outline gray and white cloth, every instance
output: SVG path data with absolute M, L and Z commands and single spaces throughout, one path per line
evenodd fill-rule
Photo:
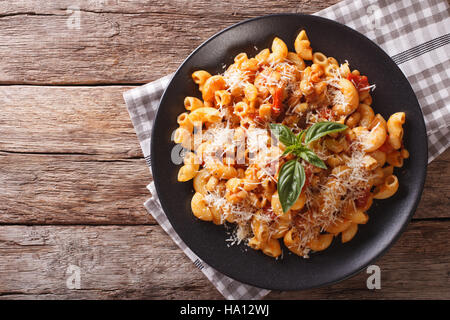
M 407 77 L 417 97 L 423 113 L 427 130 L 429 163 L 450 146 L 450 101 L 449 97 L 450 87 L 450 9 L 446 0 L 401 0 L 397 1 L 377 0 L 346 0 L 314 14 L 345 24 L 365 35 L 376 43 L 390 55 Z M 210 267 L 192 252 L 178 236 L 161 208 L 153 182 L 147 186 L 153 196 L 144 204 L 148 211 L 184 252 L 222 294 L 226 299 L 261 299 L 271 291 L 241 283 L 224 275 Z M 172 76 L 168 75 L 155 81 L 128 91 L 124 93 L 124 98 L 145 158 L 150 168 L 150 143 L 152 126 L 159 104 L 160 99 Z

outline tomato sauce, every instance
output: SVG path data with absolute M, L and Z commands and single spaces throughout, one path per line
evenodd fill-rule
M 266 204 L 266 205 L 263 209 L 263 213 L 269 217 L 272 221 L 276 219 L 277 218 L 277 214 L 273 211 L 271 206 L 270 204 Z
M 282 89 L 277 87 L 273 96 L 273 100 L 272 111 L 273 115 L 276 117 L 281 114 L 282 108 Z
M 304 191 L 310 184 L 313 173 L 312 169 L 312 165 L 308 164 L 304 166 L 305 172 L 305 182 L 302 191 Z
M 352 82 L 358 91 L 361 91 L 370 90 L 366 87 L 369 87 L 369 84 L 367 76 L 360 76 L 350 73 L 347 78 L 348 80 Z M 366 88 L 368 89 L 363 89 Z
M 391 145 L 389 142 L 389 138 L 387 137 L 384 143 L 379 149 L 381 151 L 386 153 L 387 154 L 393 152 L 395 150 Z
M 364 193 L 355 200 L 355 205 L 360 208 L 365 207 L 367 204 L 370 194 L 370 188 L 367 188 Z

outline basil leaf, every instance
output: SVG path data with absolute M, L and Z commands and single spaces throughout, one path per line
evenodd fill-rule
M 347 129 L 347 126 L 343 124 L 335 122 L 330 122 L 326 121 L 324 122 L 320 122 L 316 123 L 309 128 L 307 130 L 304 143 L 306 145 L 313 141 L 314 141 L 326 135 L 331 133 L 343 131 L 343 130 Z
M 305 172 L 303 166 L 296 160 L 290 160 L 283 165 L 280 170 L 278 177 L 278 183 L 277 188 L 279 197 L 283 212 L 287 212 L 297 200 L 302 190 L 303 186 L 305 182 Z
M 305 136 L 306 130 L 303 130 L 297 135 L 296 140 L 297 144 L 300 145 L 301 145 L 303 141 L 302 141 L 304 134 Z
M 306 161 L 317 167 L 324 169 L 327 169 L 327 167 L 325 163 L 311 150 L 305 148 L 305 150 L 303 150 L 297 153 L 298 152 L 294 153 L 299 157 L 300 157 Z
M 284 125 L 280 124 L 273 123 L 269 124 L 271 131 L 279 141 L 283 143 L 286 147 L 296 144 L 296 138 L 295 136 L 289 128 Z

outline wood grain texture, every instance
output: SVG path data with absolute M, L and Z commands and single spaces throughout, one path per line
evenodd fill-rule
M 289 12 L 313 13 L 334 4 L 338 0 L 318 0 L 304 1 L 292 0 L 272 1 L 268 0 L 254 1 L 163 0 L 159 1 L 81 0 L 75 2 L 71 0 L 44 1 L 38 5 L 32 0 L 15 0 L 0 2 L 0 38 L 2 42 L 0 49 L 0 84 L 70 84 L 145 83 L 174 71 L 190 52 L 209 37 L 226 27 L 245 19 L 272 13 Z
M 0 151 L 9 152 L 96 155 L 101 159 L 125 159 L 142 157 L 142 153 L 133 127 L 122 96 L 123 92 L 130 89 L 130 87 L 115 86 L 111 87 L 68 87 L 0 86 Z
M 205 297 L 220 298 L 220 294 L 213 290 L 202 273 L 196 269 L 186 256 L 162 230 L 159 226 L 94 227 L 16 226 L 0 226 L 0 298 L 28 298 L 32 299 L 71 298 L 93 299 L 120 298 L 146 298 Z M 69 265 L 77 265 L 81 270 L 81 290 L 69 290 L 66 285 L 66 272 Z M 210 292 L 204 292 L 207 286 Z
M 412 219 L 435 218 L 450 218 L 450 160 L 450 150 L 448 149 L 429 164 L 427 170 L 427 175 L 423 193 L 417 210 Z
M 65 155 L 10 154 L 0 153 L 1 180 L 0 195 L 0 223 L 11 224 L 142 224 L 155 223 L 142 204 L 151 196 L 145 186 L 151 181 L 150 174 L 144 159 L 104 160 L 95 156 Z
M 0 299 L 57 299 L 61 298 L 84 299 L 162 299 L 223 299 L 221 295 L 163 231 L 159 226 L 93 226 L 89 227 L 59 226 L 0 226 Z M 387 254 L 375 263 L 381 268 L 381 290 L 368 290 L 366 286 L 367 274 L 363 272 L 336 285 L 302 292 L 271 292 L 267 299 L 392 299 L 423 298 L 450 299 L 449 287 L 450 251 L 448 246 L 450 221 L 442 223 L 427 221 L 412 223 L 402 237 Z M 80 289 L 67 289 L 66 282 L 69 276 L 66 272 L 70 264 L 80 267 Z

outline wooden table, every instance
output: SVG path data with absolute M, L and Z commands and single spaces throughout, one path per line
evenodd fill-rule
M 124 91 L 153 80 L 174 71 L 187 55 L 204 40 L 225 27 L 244 19 L 275 12 L 299 12 L 312 13 L 334 4 L 337 0 L 228 1 L 184 0 L 134 1 L 108 0 L 50 1 L 13 0 L 0 2 L 0 297 L 6 299 L 105 298 L 134 299 L 219 299 L 223 297 L 172 241 L 143 207 L 143 203 L 149 196 L 146 186 L 151 180 L 122 97 Z M 376 263 L 381 267 L 381 290 L 367 290 L 365 272 L 333 286 L 302 292 L 273 292 L 267 297 L 271 299 L 450 298 L 449 200 L 450 182 L 450 151 L 446 151 L 429 166 L 425 190 L 419 207 L 406 231 L 392 249 Z M 78 267 L 80 272 L 80 289 L 66 284 L 71 272 Z

